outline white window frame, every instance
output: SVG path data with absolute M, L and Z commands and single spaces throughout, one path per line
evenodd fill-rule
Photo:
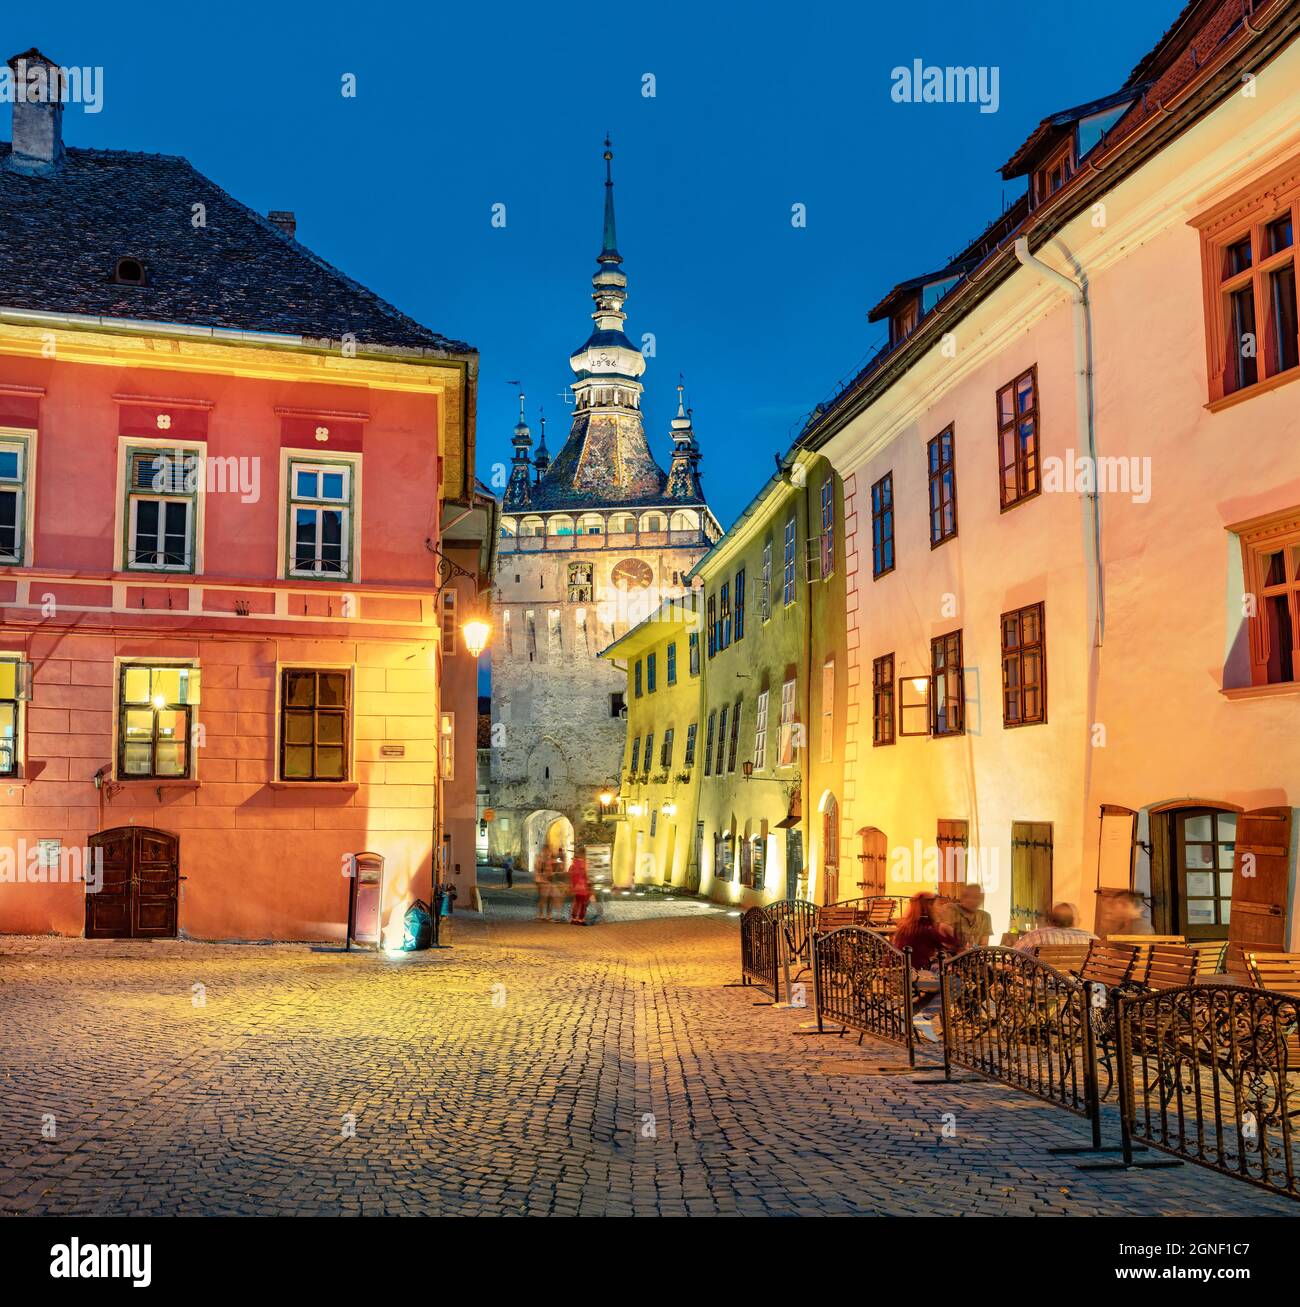
M 135 437 L 119 437 L 119 507 L 118 534 L 120 552 L 119 571 L 200 575 L 203 570 L 203 526 L 205 513 L 206 467 L 206 446 L 203 441 L 157 440 Z M 160 546 L 165 537 L 165 504 L 180 503 L 187 507 L 186 551 L 183 564 L 134 562 L 138 541 L 135 505 L 143 502 L 154 502 L 160 504 L 159 533 L 155 538 L 155 553 L 163 552 Z M 136 490 L 132 488 L 130 473 L 134 454 L 150 452 L 181 457 L 195 456 L 198 461 L 194 488 L 191 492 L 169 493 Z
M 795 517 L 792 513 L 785 526 L 784 533 L 783 577 L 783 606 L 788 607 L 796 601 L 796 556 L 797 530 Z
M 834 659 L 828 659 L 822 667 L 821 702 L 821 726 L 820 761 L 824 763 L 832 762 L 834 757 L 834 715 L 835 669 Z
M 12 555 L 0 553 L 0 566 L 31 566 L 30 552 L 33 535 L 33 498 L 30 491 L 36 439 L 35 431 L 0 426 L 0 451 L 12 448 L 19 454 L 19 475 L 15 478 L 0 478 L 0 493 L 12 490 L 15 494 L 15 548 Z
M 442 711 L 440 715 L 439 738 L 440 774 L 444 780 L 455 780 L 455 712 Z
M 360 455 L 338 455 L 327 458 L 311 457 L 307 450 L 282 449 L 282 468 L 281 561 L 281 577 L 330 581 L 341 583 L 355 581 L 359 574 L 359 553 L 361 486 Z M 346 498 L 338 500 L 299 496 L 295 490 L 298 472 L 344 473 Z M 340 511 L 343 518 L 341 535 L 340 572 L 328 571 L 321 568 L 320 514 L 325 511 Z M 296 516 L 299 509 L 317 511 L 317 546 L 314 566 L 301 569 L 295 565 L 296 541 Z
M 784 681 L 782 686 L 779 753 L 778 765 L 784 767 L 794 765 L 797 753 L 794 743 L 793 734 L 796 686 L 796 679 Z
M 766 622 L 771 617 L 772 559 L 773 550 L 771 540 L 766 540 L 763 546 L 762 559 L 762 573 L 760 607 L 762 620 Z
M 765 689 L 759 692 L 757 701 L 755 738 L 753 760 L 753 767 L 755 771 L 763 771 L 766 765 L 766 746 L 769 691 Z
M 456 636 L 457 632 L 458 592 L 450 586 L 443 591 L 440 607 L 441 654 L 445 657 L 458 653 Z

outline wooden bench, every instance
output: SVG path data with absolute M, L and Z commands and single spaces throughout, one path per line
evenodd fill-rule
M 1196 954 L 1184 944 L 1170 943 L 1158 943 L 1151 946 L 1146 955 L 1145 966 L 1141 973 L 1134 975 L 1133 980 L 1150 990 L 1164 990 L 1190 986 L 1195 978 L 1197 963 Z
M 868 914 L 850 904 L 831 904 L 819 908 L 817 930 L 822 934 L 847 926 L 868 926 Z
M 1295 998 L 1300 998 L 1300 954 L 1277 952 L 1246 952 L 1244 956 L 1250 979 L 1255 987 L 1282 993 Z
M 1195 980 L 1207 980 L 1223 974 L 1227 950 L 1227 940 L 1191 941 L 1187 946 L 1196 954 L 1197 962 Z
M 1087 942 L 1078 944 L 1050 944 L 1037 946 L 1033 951 L 1034 957 L 1057 970 L 1067 974 L 1077 973 L 1083 966 L 1087 958 L 1090 946 Z
M 1128 943 L 1097 939 L 1091 942 L 1084 963 L 1077 973 L 1082 981 L 1103 984 L 1107 989 L 1133 981 L 1139 966 L 1139 952 L 1136 946 Z

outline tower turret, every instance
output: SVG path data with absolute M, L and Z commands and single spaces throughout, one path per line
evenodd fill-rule
M 524 416 L 525 395 L 522 391 L 519 396 L 519 420 L 514 429 L 512 440 L 514 451 L 510 475 L 503 497 L 503 504 L 506 509 L 525 507 L 531 500 L 531 465 L 529 451 L 532 445 L 531 433 Z
M 700 453 L 693 429 L 691 411 L 684 405 L 684 383 L 679 379 L 678 390 L 678 411 L 671 423 L 671 435 L 673 446 L 665 496 L 673 500 L 697 502 L 703 499 L 699 472 Z

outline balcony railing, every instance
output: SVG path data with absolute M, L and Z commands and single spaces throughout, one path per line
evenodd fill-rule
M 702 528 L 688 530 L 536 535 L 504 535 L 499 538 L 498 551 L 501 555 L 521 553 L 643 549 L 650 548 L 709 547 L 713 542 Z

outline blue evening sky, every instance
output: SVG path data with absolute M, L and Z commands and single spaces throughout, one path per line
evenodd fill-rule
M 70 109 L 64 137 L 71 144 L 179 154 L 257 210 L 294 209 L 301 241 L 424 323 L 480 349 L 479 476 L 508 461 L 517 405 L 509 379 L 522 379 L 535 436 L 538 405 L 545 405 L 552 455 L 567 435 L 567 357 L 590 330 L 590 279 L 600 239 L 604 132 L 613 136 L 620 247 L 630 279 L 628 335 L 654 333 L 658 349 L 645 374 L 647 433 L 664 464 L 678 372 L 684 373 L 704 458 L 705 490 L 724 526 L 746 505 L 813 405 L 833 392 L 885 336 L 865 315 L 894 282 L 939 267 L 1017 193 L 995 171 L 1045 114 L 1111 92 L 1175 17 L 1182 0 L 1092 0 L 1085 10 L 1028 0 L 937 0 L 933 3 L 635 4 L 222 3 L 63 3 L 8 8 L 0 23 L 4 58 L 35 44 L 61 63 L 105 67 L 105 105 L 97 116 Z M 920 57 L 926 64 L 997 65 L 1000 106 L 894 104 L 889 72 Z M 343 74 L 356 74 L 357 98 L 340 95 Z M 807 227 L 792 226 L 792 204 L 806 205 Z M 505 228 L 490 224 L 495 204 L 505 205 Z M 642 95 L 644 74 L 655 75 L 655 97 Z

